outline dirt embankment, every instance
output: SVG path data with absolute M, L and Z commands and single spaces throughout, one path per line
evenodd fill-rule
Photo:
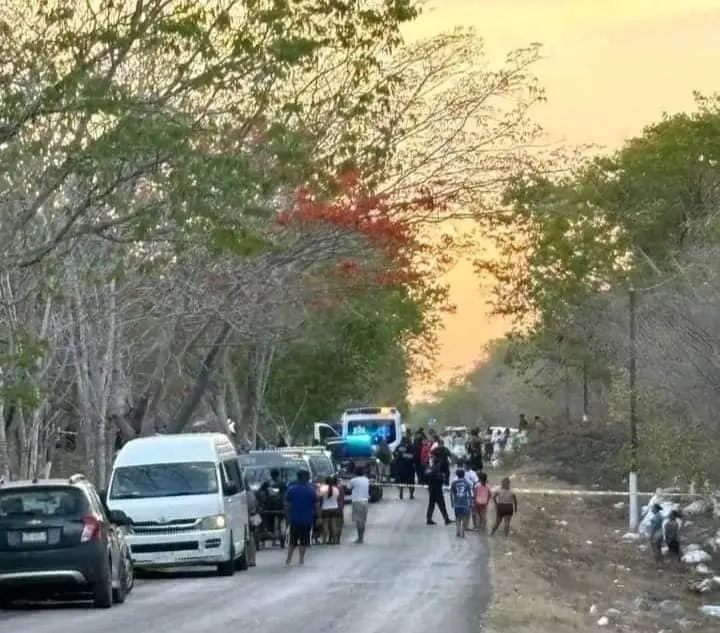
M 720 620 L 708 621 L 698 611 L 702 604 L 720 604 L 720 593 L 713 596 L 698 596 L 687 592 L 688 568 L 680 563 L 656 564 L 644 543 L 622 541 L 626 530 L 626 508 L 621 497 L 574 497 L 555 495 L 519 494 L 519 514 L 508 539 L 496 535 L 491 539 L 493 598 L 486 623 L 486 633 L 581 633 L 604 630 L 623 631 L 629 633 L 686 632 L 707 633 L 720 631 Z M 548 465 L 531 467 L 526 463 L 488 473 L 496 484 L 503 475 L 511 476 L 515 488 L 570 489 L 579 487 L 548 475 Z M 693 529 L 706 534 L 711 530 L 709 517 L 705 526 L 699 518 Z

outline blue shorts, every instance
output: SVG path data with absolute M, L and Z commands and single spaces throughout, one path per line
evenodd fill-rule
M 454 508 L 454 512 L 456 516 L 468 516 L 470 515 L 470 511 L 469 507 L 464 506 L 462 507 L 458 507 Z

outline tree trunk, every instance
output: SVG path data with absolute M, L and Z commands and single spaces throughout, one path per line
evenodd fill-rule
M 207 389 L 218 356 L 221 350 L 223 344 L 231 332 L 231 324 L 225 323 L 213 342 L 203 361 L 190 394 L 185 397 L 179 411 L 175 418 L 168 427 L 168 433 L 181 433 L 189 423 L 191 418 L 201 401 L 203 395 Z

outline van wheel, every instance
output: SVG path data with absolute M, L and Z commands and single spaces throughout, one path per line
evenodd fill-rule
M 104 558 L 100 572 L 96 581 L 92 586 L 93 604 L 95 608 L 108 608 L 112 607 L 113 601 L 113 597 L 112 576 L 110 562 L 107 558 Z
M 248 535 L 247 530 L 245 534 L 244 547 L 243 551 L 240 556 L 235 562 L 235 568 L 239 571 L 247 571 L 249 567 L 247 554 L 248 550 Z
M 223 562 L 217 565 L 217 572 L 219 576 L 233 576 L 235 571 L 235 553 L 233 539 L 234 538 L 231 533 L 230 538 L 230 547 L 229 560 Z

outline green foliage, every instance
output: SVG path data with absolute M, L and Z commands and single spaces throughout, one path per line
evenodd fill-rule
M 70 238 L 97 233 L 131 241 L 171 237 L 176 249 L 183 250 L 191 239 L 240 255 L 253 254 L 266 246 L 268 236 L 247 218 L 272 217 L 278 192 L 287 192 L 308 181 L 336 175 L 333 161 L 320 151 L 327 129 L 315 126 L 307 109 L 325 59 L 342 60 L 343 81 L 322 97 L 332 103 L 335 122 L 332 151 L 337 155 L 360 154 L 370 140 L 351 137 L 342 130 L 362 129 L 362 117 L 369 121 L 388 108 L 389 87 L 397 78 L 373 82 L 374 88 L 355 94 L 344 86 L 360 86 L 379 66 L 381 57 L 400 43 L 400 26 L 417 15 L 414 2 L 400 0 L 363 6 L 354 1 L 296 0 L 255 0 L 240 7 L 224 0 L 199 3 L 157 0 L 129 4 L 106 0 L 82 4 L 61 0 L 31 6 L 10 2 L 0 24 L 0 55 L 9 62 L 0 85 L 0 121 L 2 128 L 4 180 L 0 192 L 21 200 L 20 212 L 7 227 L 24 239 L 7 241 L 17 250 L 5 253 L 6 260 L 31 265 Z M 55 223 L 48 232 L 44 209 L 53 209 Z
M 422 325 L 422 313 L 414 302 L 398 290 L 379 289 L 354 298 L 336 310 L 331 310 L 309 322 L 300 340 L 285 347 L 275 359 L 266 398 L 271 416 L 295 424 L 295 429 L 307 429 L 310 424 L 339 414 L 343 407 L 359 403 L 374 403 L 405 406 L 408 392 L 409 362 L 407 343 L 409 337 L 418 334 Z

